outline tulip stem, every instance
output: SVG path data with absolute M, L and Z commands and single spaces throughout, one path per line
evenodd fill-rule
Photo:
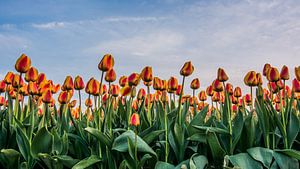
M 182 87 L 180 93 L 178 104 L 178 110 L 179 120 L 179 124 L 182 125 L 182 118 L 181 105 L 181 101 L 183 93 L 185 78 L 185 76 L 183 76 Z
M 19 104 L 19 98 L 18 100 L 19 96 L 19 91 L 21 83 L 22 73 L 20 73 L 20 76 L 19 81 L 17 87 L 18 85 L 17 90 L 15 102 L 15 109 L 14 116 L 18 119 L 19 110 L 18 112 Z M 13 117 L 12 119 L 14 119 Z M 13 122 L 14 124 L 14 121 Z
M 253 98 L 252 89 L 253 91 L 252 86 L 250 86 L 251 100 L 251 107 L 250 107 L 252 111 L 253 109 Z
M 169 154 L 168 150 L 169 152 L 168 141 L 168 123 L 167 114 L 166 105 L 165 107 L 165 115 L 164 119 L 165 123 L 165 162 L 168 162 L 168 152 Z
M 102 94 L 101 93 L 102 89 L 102 85 L 103 81 L 104 71 L 102 71 L 101 75 L 100 84 L 100 88 L 98 102 L 98 108 L 100 108 L 100 100 L 102 104 Z
M 136 165 L 136 169 L 138 169 L 138 163 L 137 150 L 137 131 L 138 133 L 137 129 L 138 130 L 136 125 L 135 130 L 135 159 Z
M 152 119 L 150 107 L 151 102 L 150 98 L 151 100 L 150 93 L 150 87 L 148 84 L 147 88 L 147 92 L 148 96 L 147 94 L 148 100 L 147 108 L 148 110 L 148 117 L 150 125 L 151 128 L 152 126 Z
M 80 116 L 79 117 L 81 122 L 82 118 L 81 105 L 81 94 L 80 90 L 78 90 L 79 100 L 79 110 Z

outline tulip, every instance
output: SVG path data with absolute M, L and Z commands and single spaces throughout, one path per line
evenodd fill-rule
M 190 85 L 190 87 L 191 89 L 196 90 L 200 88 L 200 82 L 199 78 L 194 78 L 196 79 L 193 79 Z
M 83 80 L 80 76 L 76 76 L 74 82 L 74 89 L 76 90 L 80 90 L 84 89 L 85 85 Z
M 113 68 L 109 70 L 108 70 L 105 75 L 105 81 L 109 82 L 110 83 L 115 81 L 116 79 L 116 73 Z
M 79 119 L 80 116 L 79 115 L 80 112 L 79 109 L 72 109 L 72 113 L 71 113 L 74 119 Z
M 73 80 L 71 76 L 67 76 L 62 87 L 64 90 L 70 90 L 74 89 L 74 85 Z
M 280 74 L 280 78 L 283 80 L 289 80 L 290 76 L 289 78 L 289 71 L 287 66 L 285 65 L 284 65 L 281 70 Z
M 293 85 L 292 90 L 295 92 L 300 92 L 300 81 L 299 81 L 295 78 L 292 82 L 292 87 Z
M 203 102 L 207 100 L 207 97 L 205 91 L 203 90 L 204 91 L 200 91 L 198 98 L 199 96 L 199 100 Z
M 175 94 L 178 96 L 182 93 L 183 95 L 182 86 L 183 85 L 178 85 L 178 87 Z
M 92 99 L 88 98 L 87 98 L 85 102 L 85 104 L 88 108 L 92 107 L 93 103 L 92 104 Z
M 25 80 L 28 82 L 33 81 L 31 82 L 35 82 L 38 78 L 38 70 L 36 68 L 32 67 L 26 72 L 25 76 Z
M 127 95 L 131 94 L 131 87 L 129 86 L 125 86 L 121 89 L 120 93 L 121 91 L 121 96 L 129 96 Z
M 213 93 L 214 93 L 212 85 L 208 86 L 206 90 L 206 94 L 211 97 L 212 95 L 213 97 Z
M 212 100 L 213 102 L 217 102 L 220 101 L 220 93 L 218 92 L 214 92 L 213 97 L 212 95 Z
M 21 87 L 24 83 L 23 79 L 19 76 L 21 75 L 16 75 L 18 74 L 14 75 L 13 81 L 12 84 L 13 87 L 17 88 Z
M 249 71 L 244 78 L 244 83 L 248 86 L 253 87 L 251 86 L 256 86 L 258 84 L 257 80 L 256 73 L 255 71 Z
M 14 73 L 12 72 L 8 72 L 5 77 L 4 80 L 5 83 L 8 84 L 12 84 L 12 82 L 14 78 Z
M 185 63 L 181 69 L 180 72 L 181 75 L 186 77 L 192 74 L 194 70 L 194 66 L 192 65 L 191 61 L 189 61 Z
M 263 75 L 266 76 L 268 71 L 271 66 L 270 64 L 266 63 L 264 66 L 263 71 Z
M 138 100 L 142 100 L 145 99 L 146 93 L 146 91 L 142 88 L 140 88 L 138 92 L 137 98 Z
M 232 95 L 230 97 L 233 104 L 238 104 L 238 98 Z
M 0 96 L 0 106 L 6 105 L 5 104 L 5 98 L 2 96 Z
M 45 80 L 46 82 L 46 75 L 44 73 L 40 73 L 38 76 L 38 78 L 36 82 L 38 83 L 36 84 L 40 84 L 44 82 Z
M 139 83 L 140 79 L 140 75 L 137 73 L 132 73 L 128 78 L 128 82 L 129 86 L 137 86 Z
M 231 95 L 233 94 L 233 88 L 232 84 L 228 83 L 227 82 L 225 89 L 228 94 Z
M 300 81 L 300 66 L 296 67 L 295 68 L 295 75 L 297 80 Z
M 241 88 L 240 87 L 236 87 L 234 90 L 234 96 L 238 98 L 242 96 Z
M 97 96 L 99 94 L 100 88 L 100 84 L 96 79 L 92 78 L 91 78 L 86 87 L 86 91 L 89 95 L 90 94 L 94 96 Z
M 122 87 L 124 87 L 126 84 L 127 86 L 128 80 L 129 79 L 125 76 L 121 76 L 119 80 L 119 85 Z
M 170 91 L 176 91 L 178 87 L 178 80 L 174 77 L 170 77 L 170 79 L 168 81 L 168 89 L 170 89 Z
M 134 111 L 138 111 L 138 101 L 137 100 L 133 100 L 132 104 L 132 108 Z
M 161 87 L 160 91 L 166 91 L 168 87 L 167 81 L 165 80 L 161 80 Z
M 277 93 L 279 90 L 279 89 L 276 83 L 274 82 L 269 82 L 268 85 L 269 90 L 273 93 Z
M 261 86 L 263 84 L 262 77 L 260 73 L 256 73 L 257 84 L 255 85 L 255 82 L 254 85 L 256 86 Z
M 153 84 L 153 88 L 156 90 L 160 90 L 164 87 L 162 87 L 163 83 L 162 85 L 162 80 L 158 77 L 154 77 Z
M 62 91 L 59 95 L 58 100 L 60 104 L 67 104 L 70 100 L 69 99 L 69 95 L 67 91 Z
M 153 78 L 152 71 L 152 67 L 146 66 L 142 71 L 140 77 L 141 75 L 141 79 L 145 82 L 151 82 Z
M 168 103 L 169 100 L 167 91 L 163 91 L 161 97 L 162 102 L 164 103 Z
M 213 81 L 212 86 L 214 91 L 219 92 L 223 91 L 223 87 L 221 82 L 217 79 Z
M 118 96 L 120 92 L 120 87 L 117 85 L 112 85 L 110 90 L 110 94 L 114 97 L 118 97 Z
M 6 85 L 3 79 L 1 82 L 0 80 L 0 94 L 6 91 Z
M 251 105 L 252 103 L 252 99 L 250 94 L 246 94 L 244 97 L 244 101 L 248 104 L 246 105 Z
M 236 113 L 238 109 L 237 105 L 233 104 L 232 107 L 233 112 L 235 112 Z
M 51 89 L 50 91 L 49 89 L 45 91 L 42 95 L 42 101 L 45 103 L 51 103 L 52 101 L 52 96 Z
M 221 82 L 224 82 L 228 80 L 228 77 L 224 70 L 225 69 L 219 68 L 218 71 L 217 75 L 217 79 Z
M 278 71 L 277 68 L 273 67 L 269 68 L 269 69 L 267 73 L 267 76 L 266 76 L 269 81 L 272 82 L 278 82 L 276 81 L 280 80 L 280 76 Z
M 140 118 L 139 114 L 135 113 L 133 113 L 131 117 L 130 122 L 131 125 L 136 127 L 140 125 Z
M 30 69 L 31 65 L 31 61 L 29 57 L 24 54 L 22 54 L 18 59 L 16 62 L 15 67 L 15 68 L 17 71 L 17 72 L 21 73 L 25 73 Z
M 104 72 L 105 72 L 113 68 L 114 64 L 114 59 L 112 55 L 110 54 L 105 54 L 102 59 L 98 65 L 99 70 L 103 71 Z

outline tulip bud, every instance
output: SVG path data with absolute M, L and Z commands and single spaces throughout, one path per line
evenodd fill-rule
M 280 80 L 280 76 L 278 71 L 277 68 L 272 67 L 270 68 L 269 69 L 267 73 L 267 79 L 271 82 L 278 82 L 276 81 Z
M 75 90 L 80 90 L 84 89 L 85 85 L 83 80 L 80 76 L 76 76 L 74 82 L 74 86 Z
M 292 90 L 295 92 L 300 92 L 300 81 L 299 81 L 295 78 L 292 82 L 292 87 L 293 85 Z
M 140 100 L 145 99 L 146 93 L 146 91 L 142 88 L 140 88 L 138 92 L 137 99 Z
M 251 95 L 250 94 L 246 94 L 244 98 L 244 99 L 247 104 L 247 105 L 251 105 L 252 104 L 251 101 L 252 103 Z
M 111 85 L 110 94 L 114 97 L 118 97 L 118 96 L 120 92 L 120 87 L 117 85 Z
M 200 88 L 200 82 L 199 78 L 194 78 L 196 79 L 193 79 L 190 85 L 190 87 L 191 89 L 196 90 Z
M 19 93 L 22 94 L 24 96 L 28 96 L 28 86 L 29 85 L 25 84 L 20 88 Z
M 74 87 L 73 80 L 71 76 L 67 76 L 64 82 L 63 87 L 64 90 L 72 90 Z
M 50 91 L 49 89 L 45 91 L 42 95 L 42 101 L 45 103 L 51 103 L 52 101 L 52 96 L 51 89 Z
M 213 102 L 217 102 L 220 101 L 220 93 L 218 92 L 214 92 L 213 97 L 212 95 L 212 100 Z
M 194 70 L 194 66 L 192 65 L 191 61 L 187 61 L 189 62 L 186 62 L 183 66 L 180 71 L 180 74 L 183 76 L 188 76 L 192 74 Z
M 238 104 L 238 98 L 232 95 L 230 97 L 233 104 Z
M 232 84 L 228 83 L 227 82 L 225 89 L 228 94 L 231 95 L 233 94 L 233 88 Z
M 12 86 L 15 88 L 21 87 L 24 83 L 23 79 L 19 76 L 21 75 L 16 75 L 18 74 L 14 75 L 13 82 L 12 81 Z
M 199 96 L 198 96 L 200 101 L 206 101 L 207 99 L 207 97 L 205 91 L 203 90 L 204 91 L 200 91 Z
M 273 93 L 277 93 L 279 90 L 279 89 L 276 83 L 274 82 L 269 82 L 268 85 L 269 90 Z
M 6 105 L 5 104 L 5 98 L 2 96 L 0 96 L 0 106 Z
M 217 78 L 220 82 L 224 82 L 228 80 L 228 77 L 224 70 L 225 69 L 219 68 L 218 71 Z
M 264 66 L 263 71 L 263 75 L 266 76 L 268 71 L 271 66 L 270 64 L 266 63 Z
M 131 87 L 129 86 L 124 86 L 121 90 L 121 96 L 129 96 L 127 95 L 131 94 Z
M 88 99 L 90 98 L 86 99 L 85 104 L 87 107 L 92 107 L 93 103 L 92 104 L 92 99 Z
M 248 86 L 254 86 L 258 84 L 257 80 L 256 73 L 255 71 L 249 71 L 244 78 L 244 83 Z
M 88 82 L 85 89 L 86 93 L 96 96 L 99 94 L 100 86 L 99 82 L 95 79 L 93 78 L 91 78 Z
M 32 67 L 26 72 L 25 76 L 25 80 L 28 82 L 33 81 L 31 82 L 35 82 L 38 78 L 38 70 L 36 68 Z
M 170 77 L 170 79 L 168 81 L 168 89 L 170 89 L 170 91 L 176 91 L 178 87 L 178 80 L 174 77 Z
M 280 74 L 280 78 L 283 80 L 289 80 L 290 76 L 289 78 L 289 71 L 287 66 L 285 65 L 284 65 L 281 70 Z
M 236 113 L 238 109 L 237 105 L 233 104 L 232 107 L 232 111 Z
M 58 100 L 60 104 L 65 104 L 69 102 L 69 98 L 68 93 L 67 91 L 62 91 L 59 95 Z
M 20 73 L 25 73 L 30 69 L 31 65 L 31 61 L 29 57 L 24 54 L 22 54 L 18 59 L 16 62 L 15 67 L 16 70 Z
M 146 66 L 148 67 L 146 67 L 142 70 L 141 75 L 140 75 L 143 81 L 146 82 L 151 82 L 153 78 L 152 71 L 152 67 Z
M 12 84 L 12 82 L 14 78 L 14 73 L 12 72 L 8 72 L 5 77 L 4 80 L 5 83 L 8 84 Z
M 296 67 L 295 68 L 295 75 L 298 81 L 300 81 L 300 66 Z
M 34 82 L 29 82 L 28 87 L 28 93 L 31 95 L 38 95 L 38 88 L 36 83 Z
M 140 125 L 140 117 L 137 113 L 133 113 L 131 117 L 130 123 L 131 125 L 136 127 Z
M 221 82 L 219 81 L 217 80 L 219 79 L 217 79 L 213 81 L 212 86 L 214 91 L 219 92 L 223 91 L 223 86 Z
M 125 76 L 121 76 L 119 80 L 119 85 L 122 87 L 124 87 L 126 84 L 127 86 L 128 80 L 129 79 Z
M 102 59 L 98 65 L 99 70 L 103 71 L 104 72 L 105 72 L 113 68 L 114 64 L 114 59 L 112 55 L 110 54 L 105 54 Z
M 137 100 L 133 100 L 132 104 L 132 108 L 134 111 L 138 111 L 138 101 Z
M 181 91 L 183 96 L 184 93 L 182 87 L 182 85 L 178 85 L 177 89 L 175 94 L 178 96 L 181 94 Z
M 132 73 L 128 78 L 128 82 L 129 86 L 137 86 L 139 83 L 140 79 L 140 75 L 137 73 Z
M 109 70 L 106 72 L 105 79 L 105 81 L 110 82 L 114 82 L 116 79 L 116 73 L 113 68 Z
M 6 91 L 6 85 L 3 79 L 1 82 L 0 80 L 0 94 Z
M 161 90 L 162 88 L 162 84 L 163 86 L 162 81 L 160 78 L 156 77 L 154 77 L 153 84 L 153 88 L 156 90 Z
M 165 80 L 161 80 L 161 85 L 162 83 L 160 91 L 166 91 L 168 87 L 167 81 Z
M 44 82 L 45 80 L 46 82 L 46 75 L 44 73 L 40 73 L 36 82 L 38 83 L 36 84 L 40 84 Z
M 277 112 L 281 111 L 281 105 L 278 103 L 276 103 L 275 106 L 276 111 L 279 111 Z

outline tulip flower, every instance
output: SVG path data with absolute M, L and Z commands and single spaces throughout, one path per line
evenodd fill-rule
M 130 125 L 135 126 L 136 127 L 140 125 L 140 118 L 139 114 L 135 113 L 133 113 L 130 120 Z
M 232 95 L 230 97 L 233 104 L 238 104 L 238 98 Z
M 194 78 L 196 79 L 193 79 L 190 85 L 190 87 L 191 89 L 196 90 L 200 88 L 200 82 L 199 78 Z
M 109 70 L 108 70 L 105 75 L 105 81 L 110 83 L 115 81 L 116 79 L 116 73 L 113 68 Z
M 138 92 L 137 97 L 138 100 L 141 100 L 145 99 L 146 93 L 146 91 L 142 88 L 140 88 Z
M 178 87 L 178 80 L 174 77 L 170 77 L 170 79 L 168 81 L 168 89 L 170 89 L 170 91 L 176 91 Z
M 25 76 L 25 80 L 28 82 L 33 81 L 31 82 L 35 82 L 38 78 L 38 70 L 36 68 L 32 67 L 26 72 Z
M 178 85 L 176 92 L 175 92 L 178 97 L 181 93 L 184 94 L 182 90 L 183 90 L 182 87 L 182 85 Z
M 36 82 L 38 83 L 36 84 L 40 84 L 47 80 L 46 77 L 46 75 L 44 73 L 40 73 L 38 76 L 38 78 Z
M 228 83 L 227 82 L 225 89 L 228 94 L 231 95 L 233 94 L 233 88 L 232 84 Z
M 300 92 L 300 81 L 299 81 L 295 78 L 292 82 L 292 90 L 295 92 Z
M 8 84 L 12 84 L 12 82 L 14 78 L 14 73 L 12 72 L 8 72 L 5 77 L 4 80 L 5 83 Z
M 257 86 L 255 85 L 259 83 L 257 81 L 256 72 L 254 71 L 249 71 L 244 78 L 244 83 L 248 86 L 252 87 L 253 86 Z
M 270 64 L 266 63 L 264 66 L 263 71 L 263 75 L 266 76 L 267 76 L 267 73 L 268 71 L 271 66 Z
M 151 82 L 153 79 L 152 71 L 152 67 L 146 66 L 142 71 L 140 75 L 142 80 L 145 82 Z
M 251 105 L 252 103 L 252 99 L 250 94 L 246 94 L 244 97 L 244 101 L 245 101 L 247 105 Z
M 98 65 L 99 70 L 103 71 L 104 72 L 105 72 L 113 68 L 114 64 L 114 59 L 112 55 L 110 54 L 105 54 L 102 59 Z
M 129 79 L 125 76 L 121 76 L 119 80 L 119 85 L 122 87 L 124 87 L 126 84 L 127 86 L 128 80 Z
M 162 88 L 162 84 L 163 86 L 162 81 L 159 77 L 154 77 L 153 84 L 153 88 L 156 90 L 161 90 Z
M 200 90 L 199 96 L 198 96 L 200 101 L 204 102 L 205 101 L 207 100 L 206 92 L 203 90 L 201 92 Z
M 212 85 L 213 89 L 215 92 L 219 92 L 223 91 L 223 86 L 221 82 L 217 79 L 213 81 Z
M 287 66 L 285 65 L 284 65 L 281 70 L 280 75 L 280 79 L 285 80 L 289 80 L 290 76 L 289 78 L 289 71 Z
M 221 82 L 224 82 L 228 80 L 228 77 L 224 70 L 225 69 L 219 68 L 218 71 L 217 76 L 217 80 Z
M 22 78 L 21 79 L 20 75 L 16 75 L 18 74 L 14 75 L 14 76 L 13 80 L 12 85 L 14 88 L 18 88 L 22 86 L 23 86 L 24 82 Z
M 93 103 L 92 104 L 92 99 L 88 98 L 87 100 L 86 98 L 85 104 L 88 108 L 92 107 Z
M 140 79 L 140 75 L 137 73 L 132 73 L 128 78 L 128 82 L 129 86 L 137 86 L 139 83 Z
M 295 75 L 297 80 L 300 81 L 300 66 L 296 67 L 295 68 Z
M 189 62 L 186 62 L 183 66 L 180 71 L 180 74 L 185 77 L 186 77 L 192 74 L 194 70 L 194 66 L 192 65 L 191 61 L 187 61 Z
M 111 85 L 110 94 L 114 97 L 118 97 L 118 96 L 120 92 L 120 87 L 117 85 Z
M 257 84 L 254 83 L 255 86 L 261 86 L 263 84 L 262 77 L 260 73 L 256 73 L 256 76 Z
M 236 87 L 234 90 L 234 96 L 238 98 L 242 96 L 241 88 L 240 87 Z
M 0 94 L 6 91 L 6 85 L 3 79 L 1 82 L 0 80 Z
M 131 94 L 131 87 L 129 86 L 125 86 L 121 89 L 120 93 L 121 91 L 121 96 L 129 96 L 127 95 Z
M 74 89 L 76 90 L 80 90 L 84 89 L 85 85 L 83 80 L 80 76 L 76 76 L 74 82 Z
M 212 85 L 211 85 L 209 86 L 208 86 L 206 90 L 206 94 L 211 97 L 212 96 L 213 96 L 214 91 Z
M 73 80 L 71 76 L 67 76 L 63 84 L 62 89 L 66 90 L 70 90 L 74 89 L 74 85 Z
M 273 82 L 278 82 L 276 81 L 280 80 L 280 75 L 277 69 L 278 68 L 272 67 L 267 71 L 267 76 L 266 76 L 268 80 L 268 81 Z
M 22 74 L 23 73 L 25 73 L 30 69 L 31 65 L 31 61 L 29 57 L 24 54 L 22 54 L 18 59 L 16 62 L 15 67 L 15 68 L 17 71 L 18 72 Z
M 5 104 L 5 98 L 1 96 L 0 97 L 0 106 L 6 105 Z
M 52 101 L 52 94 L 51 89 L 50 91 L 49 89 L 45 91 L 42 95 L 42 101 L 45 103 L 51 103 Z
M 166 91 L 168 87 L 167 81 L 165 80 L 161 80 L 161 87 L 160 91 Z

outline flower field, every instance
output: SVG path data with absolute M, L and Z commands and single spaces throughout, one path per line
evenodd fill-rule
M 152 67 L 147 66 L 142 70 L 126 76 L 117 74 L 114 69 L 115 58 L 109 54 L 104 55 L 98 64 L 99 76 L 90 78 L 86 83 L 80 76 L 73 77 L 67 76 L 62 84 L 54 84 L 52 80 L 46 78 L 46 74 L 38 72 L 27 55 L 23 54 L 16 60 L 14 72 L 7 72 L 5 77 L 0 82 L 0 168 L 27 169 L 35 168 L 56 169 L 70 168 L 79 169 L 87 168 L 116 169 L 176 169 L 231 168 L 254 169 L 298 169 L 300 157 L 300 66 L 293 68 L 291 73 L 286 65 L 279 69 L 266 63 L 261 72 L 249 71 L 244 77 L 244 84 L 249 88 L 248 93 L 242 93 L 241 87 L 230 85 L 230 79 L 223 68 L 218 68 L 216 79 L 204 90 L 200 90 L 200 82 L 198 78 L 192 80 L 190 84 L 184 83 L 194 71 L 194 65 L 190 61 L 183 64 L 182 68 L 171 77 L 165 80 L 153 76 Z M 187 93 L 183 90 L 188 87 L 192 89 L 193 93 Z M 288 87 L 287 82 L 293 84 Z

